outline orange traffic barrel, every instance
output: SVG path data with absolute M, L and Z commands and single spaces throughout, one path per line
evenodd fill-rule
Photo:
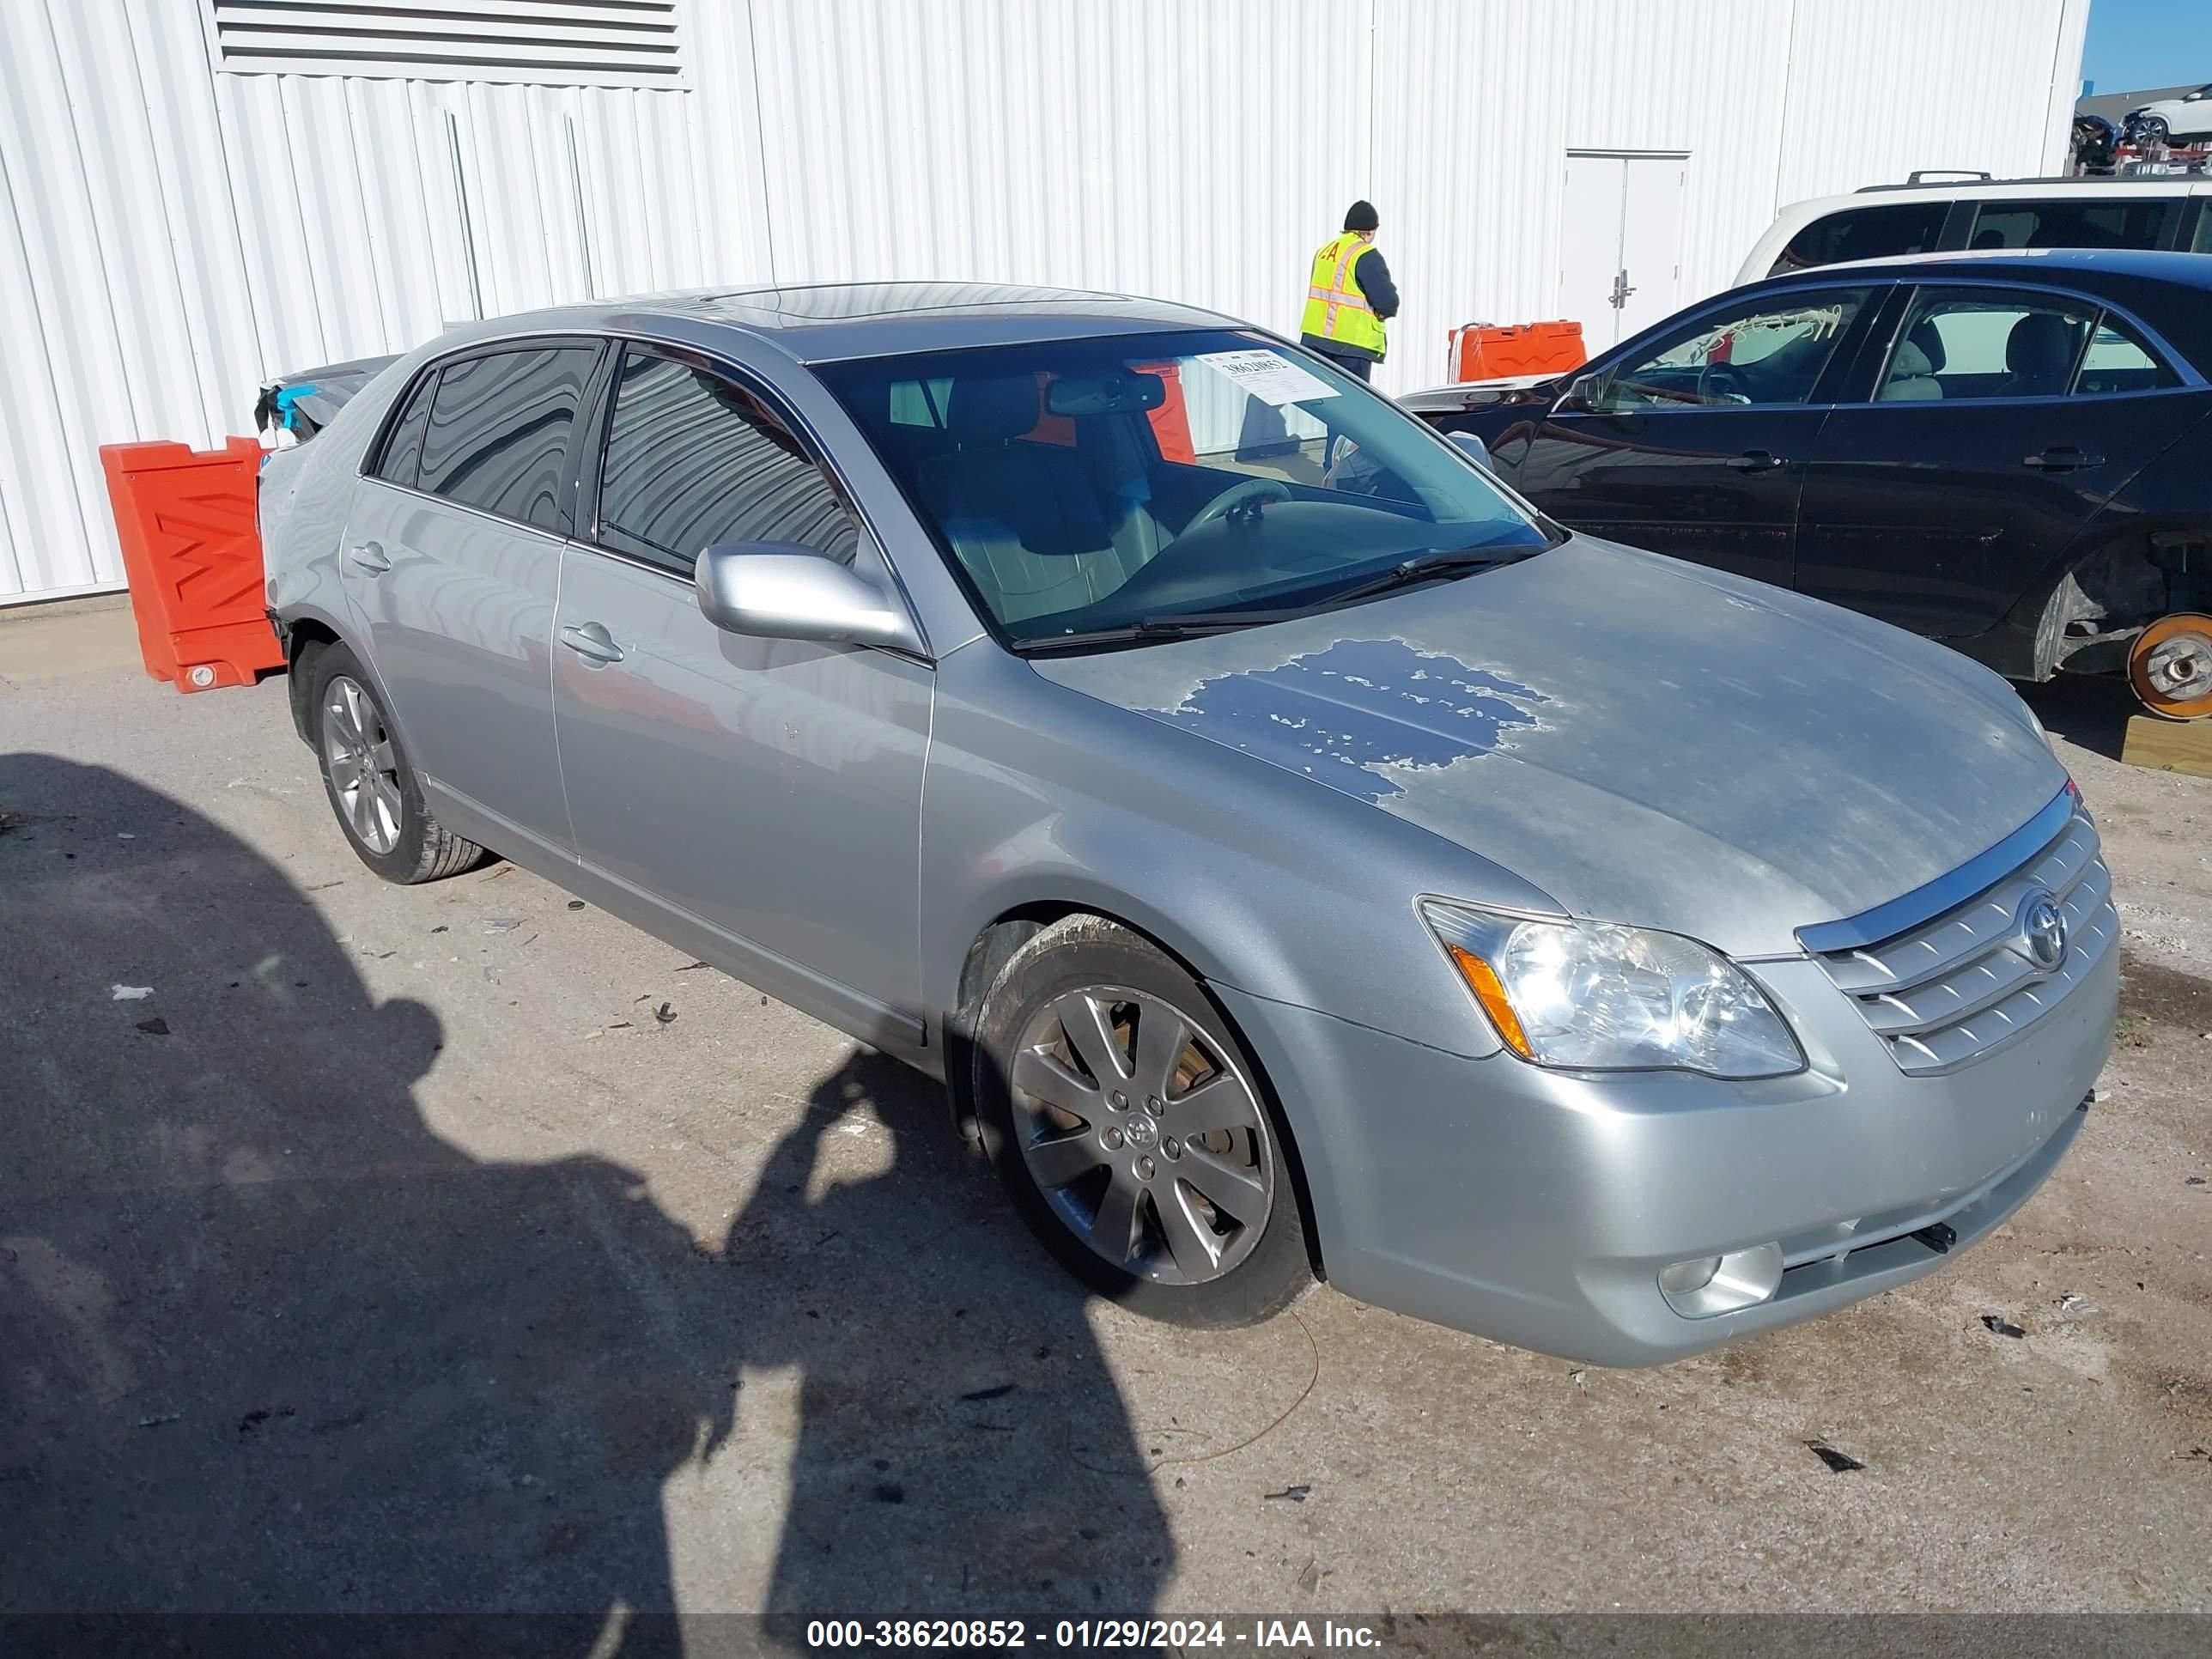
M 284 658 L 265 611 L 265 579 L 257 522 L 257 483 L 264 452 L 253 438 L 230 437 L 222 449 L 200 453 L 176 441 L 108 445 L 100 449 L 146 672 L 185 692 L 252 683 L 259 671 L 283 667 Z
M 1561 373 L 1581 366 L 1587 359 L 1579 322 L 1557 321 L 1509 326 L 1470 324 L 1450 331 L 1449 347 L 1454 380 L 1475 381 L 1522 375 Z

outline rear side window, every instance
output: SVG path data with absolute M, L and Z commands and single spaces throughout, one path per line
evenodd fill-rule
M 1879 401 L 1948 401 L 2056 397 L 2068 393 L 2098 313 L 2097 307 L 2053 295 L 2007 290 L 1931 288 L 1920 290 L 1876 395 Z
M 594 348 L 562 346 L 505 351 L 447 364 L 439 377 L 422 445 L 419 487 L 447 499 L 549 530 L 559 528 L 558 487 L 563 473 L 566 447 L 584 388 L 598 356 Z
M 434 368 L 418 380 L 408 398 L 405 407 L 391 430 L 374 470 L 375 477 L 412 489 L 417 483 L 423 440 L 439 372 Z
M 2200 207 L 2197 223 L 2191 246 L 2191 251 L 2198 252 L 2212 252 L 2212 206 Z
M 2149 249 L 2160 246 L 2172 204 L 2166 198 L 2088 201 L 2069 199 L 1983 204 L 1978 210 L 1967 245 L 1973 249 L 2080 248 L 2084 249 Z
M 1934 250 L 1938 245 L 1950 204 L 1939 200 L 1851 209 L 1818 218 L 1798 233 L 1775 262 L 1769 275 L 1860 259 L 1885 258 Z
M 617 384 L 600 477 L 597 538 L 602 544 L 689 577 L 702 549 L 719 542 L 776 541 L 799 544 L 850 563 L 858 547 L 859 527 L 839 491 L 771 406 L 728 380 L 678 359 L 629 347 Z

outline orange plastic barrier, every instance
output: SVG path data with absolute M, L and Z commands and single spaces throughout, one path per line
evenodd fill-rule
M 101 451 L 146 671 L 185 692 L 252 683 L 258 670 L 283 667 L 285 659 L 265 614 L 264 566 L 257 526 L 257 481 L 264 452 L 254 439 L 231 437 L 223 449 L 200 453 L 175 441 L 103 446 Z
M 1512 326 L 1490 326 L 1470 324 L 1450 331 L 1449 355 L 1455 381 L 1474 381 L 1521 375 L 1559 373 L 1577 368 L 1587 361 L 1580 323 L 1557 321 Z

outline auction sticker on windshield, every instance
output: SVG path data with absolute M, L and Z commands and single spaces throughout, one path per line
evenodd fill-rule
M 1337 391 L 1272 349 L 1251 349 L 1198 355 L 1194 360 L 1214 369 L 1252 395 L 1270 404 L 1280 406 L 1340 395 Z

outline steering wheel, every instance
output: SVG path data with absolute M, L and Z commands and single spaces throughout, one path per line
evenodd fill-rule
M 1292 498 L 1288 486 L 1278 479 L 1254 478 L 1237 483 L 1219 493 L 1191 517 L 1180 533 L 1184 536 L 1218 520 L 1231 519 L 1239 523 L 1255 523 L 1261 505 L 1268 501 L 1288 501 Z
M 1748 404 L 1753 401 L 1744 377 L 1736 367 L 1726 362 L 1706 364 L 1698 374 L 1696 393 L 1699 404 L 1733 403 Z

